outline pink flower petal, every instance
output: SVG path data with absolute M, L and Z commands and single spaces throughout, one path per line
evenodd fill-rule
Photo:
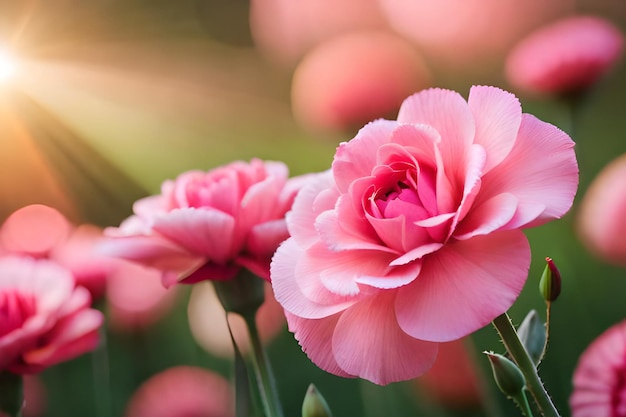
M 473 209 L 470 213 L 459 226 L 454 234 L 454 238 L 461 240 L 465 240 L 475 236 L 488 234 L 498 230 L 510 223 L 518 207 L 518 199 L 512 194 L 508 193 L 504 193 L 493 197 Z
M 186 208 L 173 210 L 165 215 L 159 217 L 155 220 L 153 229 L 157 232 L 187 249 L 201 256 L 205 256 L 217 263 L 225 263 L 231 257 L 233 249 L 232 247 L 235 224 L 233 217 L 228 214 L 208 208 L 197 209 L 193 208 Z
M 341 311 L 354 303 L 353 299 L 338 296 L 327 290 L 319 281 L 319 276 L 314 280 L 309 280 L 308 284 L 316 287 L 313 289 L 300 287 L 295 271 L 304 256 L 304 251 L 292 237 L 281 245 L 274 256 L 271 265 L 271 279 L 275 297 L 285 310 L 304 318 L 313 319 L 326 317 Z M 312 293 L 324 292 L 321 296 L 311 297 Z M 318 300 L 324 300 L 323 304 Z
M 247 241 L 247 249 L 249 253 L 259 257 L 266 257 L 268 260 L 272 256 L 279 244 L 288 238 L 289 234 L 285 220 L 281 218 L 282 219 L 273 220 L 258 224 L 254 226 L 250 229 Z
M 339 367 L 335 358 L 332 345 L 333 336 L 340 314 L 336 314 L 320 319 L 307 319 L 285 312 L 289 328 L 310 360 L 314 362 L 318 367 L 326 371 L 342 377 L 355 377 Z
M 408 98 L 403 102 L 398 115 L 398 123 L 424 124 L 433 127 L 441 137 L 440 148 L 444 166 L 449 169 L 448 176 L 455 179 L 458 173 L 453 169 L 460 166 L 468 147 L 472 142 L 475 130 L 475 123 L 466 101 L 461 95 L 453 91 L 434 88 L 419 92 Z
M 332 174 L 329 170 L 312 177 L 298 194 L 295 199 L 293 205 L 292 210 L 286 214 L 286 221 L 290 235 L 297 241 L 300 246 L 305 247 L 313 245 L 318 239 L 317 233 L 313 225 L 315 224 L 316 218 L 322 212 L 333 208 L 337 199 L 338 193 L 334 192 L 330 193 L 324 191 L 330 189 L 333 183 Z
M 338 148 L 332 166 L 332 173 L 338 187 L 341 192 L 347 192 L 350 185 L 353 181 L 362 177 L 371 175 L 372 169 L 377 165 L 376 156 L 376 150 L 382 145 L 389 142 L 393 132 L 397 125 L 396 121 L 378 120 L 365 125 L 351 141 L 342 143 Z
M 352 203 L 349 198 L 341 198 L 338 201 L 336 210 L 329 210 L 319 215 L 316 220 L 315 225 L 319 233 L 319 237 L 329 249 L 334 251 L 358 249 L 362 249 L 377 250 L 395 253 L 396 251 L 383 244 L 368 222 L 363 221 L 363 218 L 356 215 Z
M 98 253 L 109 256 L 122 258 L 131 261 L 150 267 L 180 274 L 186 274 L 203 264 L 206 260 L 200 255 L 195 255 L 190 253 L 185 249 L 177 244 L 161 236 L 157 235 L 148 236 L 142 235 L 137 236 L 119 237 L 113 237 L 102 240 L 96 249 Z
M 496 317 L 508 310 L 519 294 L 526 280 L 530 261 L 530 251 L 528 241 L 522 232 L 516 230 L 475 237 L 466 241 L 449 242 L 444 248 L 425 258 L 420 277 L 408 286 L 399 291 L 396 303 L 396 315 L 400 327 L 411 336 L 424 340 L 443 342 L 460 338 L 486 325 Z
M 342 313 L 335 328 L 332 340 L 332 349 L 338 365 L 346 372 L 371 381 L 381 386 L 394 382 L 414 378 L 426 372 L 434 363 L 438 349 L 438 344 L 415 339 L 403 332 L 398 325 L 394 312 L 395 292 L 382 292 L 377 295 L 361 301 Z M 367 323 L 366 332 L 362 326 Z
M 474 143 L 482 146 L 486 149 L 487 160 L 483 172 L 485 173 L 503 161 L 513 148 L 521 122 L 522 109 L 519 100 L 512 94 L 495 87 L 475 86 L 470 89 L 468 101 L 469 107 L 473 114 L 476 125 Z
M 520 209 L 536 207 L 540 204 L 547 206 L 544 212 L 533 221 L 520 226 L 533 227 L 564 215 L 571 207 L 578 184 L 578 169 L 574 149 L 574 143 L 567 134 L 554 126 L 539 120 L 532 115 L 524 114 L 515 146 L 504 161 L 483 177 L 483 186 L 477 204 L 498 194 L 508 192 L 518 198 Z

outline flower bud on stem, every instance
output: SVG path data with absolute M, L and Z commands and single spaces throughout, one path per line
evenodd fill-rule
M 533 417 L 525 391 L 526 382 L 522 373 L 514 363 L 502 355 L 486 351 L 482 353 L 487 355 L 491 365 L 495 381 L 502 392 L 508 397 L 513 399 L 527 417 Z
M 509 318 L 508 314 L 505 313 L 495 318 L 492 322 L 498 333 L 507 351 L 524 376 L 527 387 L 531 394 L 539 410 L 544 417 L 561 417 L 553 403 L 549 395 L 545 389 L 536 369 L 535 365 L 519 338 L 517 333 Z
M 310 384 L 307 390 L 302 406 L 302 417 L 332 417 L 332 414 L 328 405 L 325 399 L 312 383 Z

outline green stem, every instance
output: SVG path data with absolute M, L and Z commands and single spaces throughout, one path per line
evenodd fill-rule
M 283 417 L 282 407 L 279 400 L 274 377 L 270 365 L 269 360 L 263 347 L 261 342 L 256 323 L 254 314 L 247 314 L 243 316 L 247 326 L 253 353 L 253 363 L 257 375 L 257 379 L 261 396 L 266 412 L 266 417 Z
M 515 329 L 512 324 L 508 315 L 505 313 L 493 319 L 493 324 L 499 334 L 501 339 L 504 344 L 506 349 L 525 377 L 527 386 L 535 401 L 542 415 L 546 417 L 561 417 L 544 387 L 533 362 L 519 338 Z
M 529 403 L 527 397 L 524 392 L 521 392 L 521 395 L 517 398 L 515 398 L 515 400 L 519 406 L 526 417 L 533 417 L 533 414 Z

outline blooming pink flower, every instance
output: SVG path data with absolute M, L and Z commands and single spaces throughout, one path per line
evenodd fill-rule
M 206 172 L 196 171 L 186 172 L 173 181 L 166 181 L 162 186 L 162 194 L 138 200 L 134 206 L 135 214 L 123 222 L 119 228 L 111 228 L 106 231 L 111 238 L 102 247 L 102 252 L 163 270 L 163 282 L 167 287 L 177 282 L 194 283 L 203 280 L 227 280 L 235 276 L 241 268 L 246 268 L 258 276 L 269 279 L 269 266 L 271 258 L 277 247 L 288 235 L 284 217 L 305 177 L 288 179 L 288 168 L 281 162 L 268 162 L 254 159 L 249 163 L 239 161 Z
M 606 261 L 622 266 L 626 266 L 626 219 L 624 215 L 626 208 L 626 164 L 626 155 L 622 155 L 604 168 L 592 183 L 583 197 L 578 215 L 578 229 L 582 242 L 594 253 Z
M 91 300 L 89 292 L 84 287 L 75 287 L 74 281 L 69 271 L 47 260 L 37 260 L 25 257 L 5 256 L 0 259 L 0 371 L 5 370 L 16 373 L 36 373 L 52 365 L 72 358 L 95 348 L 98 342 L 98 329 L 103 321 L 103 313 L 89 308 Z
M 91 293 L 93 298 L 99 297 L 104 291 L 107 276 L 112 270 L 114 260 L 106 258 L 94 252 L 94 248 L 101 238 L 102 234 L 101 230 L 95 226 L 85 225 L 75 227 L 59 212 L 54 208 L 38 204 L 33 204 L 17 210 L 8 217 L 0 229 L 0 254 L 10 254 L 49 259 L 69 270 L 74 278 L 77 285 L 85 286 Z
M 412 378 L 424 373 L 433 364 L 439 342 L 455 340 L 481 328 L 510 307 L 524 285 L 530 261 L 529 245 L 520 228 L 533 227 L 563 215 L 570 208 L 578 184 L 578 170 L 572 142 L 564 132 L 523 112 L 517 99 L 511 94 L 492 87 L 472 87 L 467 102 L 453 90 L 429 89 L 411 96 L 402 104 L 397 121 L 379 120 L 364 126 L 353 140 L 338 146 L 331 169 L 303 187 L 286 219 L 292 237 L 281 245 L 272 262 L 272 283 L 277 299 L 286 310 L 289 327 L 313 362 L 325 370 L 343 376 L 358 376 L 380 384 Z
M 613 417 L 626 415 L 626 387 L 624 383 L 626 376 L 626 320 L 606 330 L 590 345 L 581 356 L 573 376 L 573 391 L 569 401 L 572 412 L 572 417 Z
M 511 51 L 506 63 L 506 74 L 511 84 L 521 89 L 534 93 L 564 93 L 575 92 L 586 88 L 593 84 L 613 66 L 623 52 L 623 36 L 619 30 L 609 22 L 599 17 L 585 16 L 577 16 L 563 19 L 537 30 L 524 39 Z
M 422 89 L 430 86 L 430 75 L 418 52 L 406 41 L 390 33 L 379 31 L 361 31 L 335 37 L 322 44 L 305 56 L 295 71 L 292 84 L 292 104 L 295 116 L 306 126 L 331 130 L 357 127 L 375 118 L 395 113 L 406 96 Z
M 227 323 L 225 309 L 220 302 L 212 285 L 200 285 L 193 288 L 188 307 L 188 315 L 191 332 L 197 343 L 213 355 L 220 357 L 233 358 L 233 345 L 228 326 L 229 326 L 240 350 L 244 354 L 249 351 L 249 344 L 248 329 L 242 317 L 237 314 L 229 314 Z M 270 284 L 266 282 L 265 300 L 256 314 L 256 321 L 262 342 L 267 343 L 277 336 L 285 326 L 285 319 L 282 306 L 275 299 Z
M 213 417 L 230 417 L 234 415 L 233 398 L 232 391 L 229 383 L 221 376 L 212 372 L 199 368 L 184 366 L 178 366 L 164 371 L 155 375 L 142 384 L 130 400 L 125 412 L 125 417 L 188 417 L 192 416 Z

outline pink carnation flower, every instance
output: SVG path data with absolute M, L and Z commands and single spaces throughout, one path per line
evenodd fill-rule
M 98 342 L 98 330 L 103 321 L 102 312 L 89 308 L 91 300 L 89 292 L 84 287 L 75 287 L 74 281 L 69 271 L 49 261 L 10 256 L 0 257 L 0 371 L 7 370 L 14 373 L 36 373 L 52 365 L 75 357 L 95 348 Z
M 521 228 L 537 226 L 568 212 L 578 185 L 578 170 L 572 142 L 566 133 L 523 112 L 517 99 L 511 94 L 492 87 L 472 87 L 468 102 L 452 90 L 430 89 L 411 96 L 402 104 L 397 121 L 379 120 L 364 126 L 353 140 L 339 146 L 330 170 L 308 183 L 298 195 L 286 220 L 292 237 L 279 247 L 272 264 L 272 282 L 276 297 L 286 310 L 289 327 L 310 358 L 321 368 L 338 375 L 361 377 L 380 384 L 416 377 L 430 368 L 437 354 L 438 342 L 453 341 L 481 328 L 510 307 L 524 285 L 530 261 L 530 248 Z
M 288 168 L 281 162 L 268 162 L 254 159 L 249 163 L 238 161 L 206 172 L 194 171 L 183 173 L 175 181 L 166 181 L 162 186 L 162 194 L 138 200 L 134 206 L 134 215 L 123 222 L 120 227 L 107 229 L 106 233 L 111 237 L 101 248 L 102 252 L 163 270 L 162 282 L 166 287 L 177 282 L 192 283 L 204 280 L 227 280 L 233 278 L 241 268 L 246 268 L 258 276 L 269 279 L 269 266 L 271 258 L 279 244 L 288 237 L 284 216 L 290 208 L 296 193 L 303 183 L 304 177 L 288 179 Z
M 509 54 L 506 64 L 506 74 L 511 84 L 521 89 L 534 93 L 550 93 L 554 94 L 575 92 L 585 89 L 594 83 L 611 68 L 622 54 L 623 46 L 623 37 L 620 31 L 608 21 L 597 17 L 587 16 L 577 16 L 564 19 L 535 31 L 517 45 Z
M 578 216 L 578 230 L 584 244 L 594 253 L 608 262 L 622 266 L 626 266 L 626 219 L 624 215 L 626 209 L 626 155 L 622 155 L 604 168 L 592 183 L 583 197 Z
M 624 383 L 626 376 L 626 320 L 607 330 L 590 345 L 581 356 L 573 376 L 573 391 L 569 401 L 572 411 L 572 417 L 613 417 L 626 415 L 626 387 Z

